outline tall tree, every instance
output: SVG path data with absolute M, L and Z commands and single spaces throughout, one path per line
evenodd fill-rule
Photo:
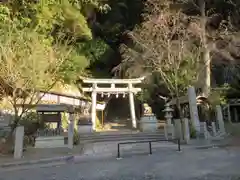
M 53 46 L 47 42 L 45 37 L 31 31 L 31 29 L 24 29 L 20 30 L 15 28 L 10 24 L 0 29 L 0 55 L 1 53 L 0 62 L 0 91 L 3 98 L 6 98 L 11 105 L 15 116 L 12 126 L 15 129 L 20 119 L 29 109 L 25 108 L 25 104 L 35 104 L 39 102 L 41 98 L 38 94 L 40 90 L 48 92 L 55 84 L 58 80 L 58 73 L 61 65 L 69 55 L 71 51 L 61 45 L 60 46 L 56 44 Z
M 198 88 L 201 88 L 202 94 L 207 97 L 209 96 L 212 84 L 212 76 L 211 74 L 212 66 L 217 63 L 212 61 L 215 60 L 220 61 L 221 59 L 226 60 L 231 62 L 235 60 L 228 48 L 228 45 L 232 43 L 231 36 L 236 37 L 237 26 L 239 26 L 236 20 L 237 14 L 239 14 L 240 10 L 239 2 L 235 0 L 231 1 L 219 0 L 207 1 L 209 0 L 177 0 L 181 5 L 182 11 L 192 19 L 196 23 L 192 23 L 198 31 L 195 32 L 200 40 L 200 44 L 202 48 L 202 61 L 204 65 L 203 71 L 199 75 L 199 79 Z M 218 64 L 223 62 L 217 62 Z
M 163 10 L 163 5 L 160 3 L 150 4 L 149 8 L 151 8 L 151 13 L 145 16 L 145 21 L 137 28 L 130 35 L 135 43 L 135 48 L 131 48 L 125 47 L 124 55 L 125 59 L 120 66 L 125 66 L 128 76 L 137 76 L 145 74 L 152 76 L 153 73 L 162 79 L 172 96 L 177 98 L 178 102 L 177 103 L 179 111 L 181 113 L 179 100 L 180 96 L 184 95 L 188 86 L 194 84 L 197 79 L 197 73 L 200 69 L 199 63 L 201 51 L 195 43 L 195 39 L 193 38 L 191 29 L 187 26 L 183 20 L 185 15 L 178 11 L 171 11 L 167 5 Z

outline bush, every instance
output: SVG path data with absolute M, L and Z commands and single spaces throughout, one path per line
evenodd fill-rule
M 191 138 L 195 139 L 197 136 L 196 131 L 193 126 L 194 125 L 190 124 L 190 138 Z
M 74 134 L 73 141 L 74 145 L 78 145 L 80 141 L 80 138 L 78 133 L 76 129 L 74 129 Z
M 43 121 L 42 122 L 38 114 L 34 112 L 29 112 L 31 113 L 28 113 L 20 119 L 19 124 L 20 126 L 24 126 L 24 148 L 25 148 L 30 145 L 30 146 L 34 146 L 35 142 L 35 138 L 36 132 L 40 129 L 44 129 L 45 127 L 45 125 Z
M 42 122 L 38 114 L 34 112 L 29 112 L 31 113 L 28 113 L 20 119 L 19 124 L 19 125 L 24 126 L 25 135 L 30 136 L 36 135 L 34 134 L 36 133 L 38 129 L 44 129 L 45 127 L 44 122 Z
M 62 127 L 65 131 L 66 130 L 68 129 L 68 121 L 69 115 L 68 117 L 67 113 L 61 113 L 61 117 Z M 74 129 L 78 130 L 77 129 L 78 119 L 75 119 L 74 124 Z
M 102 127 L 101 121 L 99 119 L 97 115 L 96 117 L 96 127 L 97 129 L 101 129 Z

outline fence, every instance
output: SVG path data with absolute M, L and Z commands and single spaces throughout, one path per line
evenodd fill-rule
M 152 152 L 152 143 L 155 142 L 167 142 L 171 141 L 169 142 L 177 141 L 178 152 L 179 151 L 181 151 L 180 140 L 181 139 L 174 139 L 170 140 L 162 139 L 156 139 L 158 140 L 154 140 L 140 141 L 136 141 L 122 142 L 117 144 L 117 158 L 119 159 L 121 158 L 120 153 L 120 145 L 133 144 L 148 143 L 149 145 L 149 153 L 151 156 Z
M 63 134 L 63 129 L 44 129 L 46 130 L 41 130 L 36 133 L 35 143 L 35 147 L 38 148 L 50 148 L 63 147 L 67 146 L 65 144 L 65 138 Z
M 46 137 L 59 136 L 63 135 L 63 131 L 64 132 L 62 128 L 57 128 L 55 129 L 50 129 L 38 130 L 36 134 L 36 137 L 40 137 L 41 136 Z

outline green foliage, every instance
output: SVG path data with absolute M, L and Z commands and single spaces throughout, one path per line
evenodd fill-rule
M 68 129 L 68 120 L 69 116 L 68 113 L 61 113 L 61 118 L 62 128 L 66 130 Z M 76 120 L 75 118 L 74 125 L 74 129 L 77 130 L 77 122 L 78 124 L 77 118 Z M 76 118 L 76 116 L 74 117 Z
M 102 60 L 102 57 L 107 50 L 109 50 L 109 46 L 101 39 L 99 38 L 95 38 L 94 40 L 79 44 L 79 51 L 80 51 L 85 54 L 88 59 L 89 59 L 90 63 L 94 63 Z
M 211 105 L 214 107 L 217 105 L 221 104 L 223 105 L 227 103 L 226 95 L 227 89 L 224 88 L 226 87 L 221 87 L 223 88 L 219 88 L 219 90 L 212 90 L 212 91 L 209 96 L 208 99 Z
M 41 89 L 43 90 L 51 86 L 54 82 L 54 75 L 56 78 L 56 73 L 59 67 L 66 57 L 68 57 L 69 52 L 63 48 L 56 45 L 52 47 L 48 40 L 44 37 L 35 32 L 31 31 L 28 29 L 21 30 L 15 29 L 11 26 L 7 29 L 0 29 L 0 48 L 1 56 L 0 60 L 1 64 L 0 78 L 4 79 L 5 83 L 14 88 L 19 88 L 23 90 L 27 90 L 33 91 Z
M 79 135 L 78 131 L 75 129 L 74 130 L 74 134 L 73 141 L 74 145 L 78 145 L 79 143 L 80 138 Z
M 196 131 L 192 124 L 190 126 L 190 138 L 191 138 L 195 139 L 197 136 Z
M 96 128 L 100 129 L 102 126 L 100 119 L 99 120 L 98 116 L 96 116 Z
M 67 128 L 68 130 L 68 114 L 66 113 L 61 113 L 61 118 L 62 128 L 66 130 Z M 79 143 L 79 134 L 77 130 L 77 119 L 75 119 L 74 130 L 74 134 L 73 141 L 74 145 L 78 145 Z
M 36 132 L 40 129 L 44 129 L 46 127 L 43 121 L 42 122 L 39 116 L 36 112 L 30 112 L 26 114 L 19 120 L 19 125 L 22 126 L 24 126 L 24 148 L 25 148 L 30 145 L 30 146 L 34 146 L 35 140 L 35 136 Z
M 87 58 L 82 54 L 81 54 L 75 50 L 70 54 L 69 58 L 66 59 L 60 67 L 59 73 L 59 77 L 63 82 L 71 84 L 72 83 L 76 82 L 79 78 L 79 76 L 80 76 L 84 73 L 85 69 L 89 64 L 89 62 Z
M 101 11 L 107 10 L 107 6 L 100 1 L 96 0 L 85 0 L 81 1 L 75 0 L 69 0 L 57 1 L 51 0 L 47 1 L 43 0 L 36 1 L 24 0 L 14 0 L 0 5 L 0 20 L 2 29 L 7 24 L 17 30 L 27 29 L 44 38 L 47 43 L 51 46 L 62 43 L 63 46 L 70 45 L 71 52 L 69 52 L 69 56 L 62 63 L 57 76 L 59 80 L 69 84 L 75 83 L 78 78 L 93 61 L 99 60 L 99 57 L 104 53 L 106 45 L 100 39 L 92 40 L 92 33 L 87 21 L 88 17 L 94 12 L 93 9 L 97 9 Z M 50 78 L 42 78 L 46 80 Z
M 61 124 L 63 129 L 67 129 L 68 127 L 68 120 L 67 113 L 61 113 Z
M 57 1 L 51 0 L 47 1 L 43 0 L 36 1 L 14 0 L 9 3 L 5 5 L 5 4 L 2 5 L 4 10 L 4 15 L 8 14 L 10 19 L 16 24 L 18 28 L 23 28 L 28 27 L 41 33 L 47 36 L 51 35 L 55 30 L 58 33 L 64 34 L 64 36 L 68 35 L 72 35 L 73 38 L 85 37 L 86 38 L 91 38 L 91 32 L 88 27 L 86 19 L 82 13 L 80 8 L 76 3 L 72 3 L 68 0 Z M 10 10 L 6 10 L 7 7 Z M 11 13 L 5 13 L 9 11 Z
M 44 129 L 45 127 L 44 122 L 42 122 L 38 114 L 34 112 L 30 112 L 26 114 L 20 119 L 19 124 L 20 126 L 24 126 L 25 135 L 29 136 L 30 135 L 34 135 L 36 133 L 38 129 Z

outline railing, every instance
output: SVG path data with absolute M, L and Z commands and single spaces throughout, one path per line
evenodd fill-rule
M 46 137 L 57 136 L 61 136 L 63 133 L 64 132 L 62 128 L 58 128 L 56 129 L 50 129 L 38 130 L 36 134 L 36 137 L 40 137 L 41 136 Z
M 121 158 L 120 153 L 120 145 L 130 144 L 134 144 L 147 143 L 149 144 L 149 153 L 151 156 L 152 152 L 152 143 L 155 142 L 172 142 L 177 141 L 177 149 L 180 153 L 181 150 L 180 139 L 164 140 L 166 139 L 155 139 L 157 140 L 152 140 L 140 141 L 136 141 L 122 142 L 117 144 L 118 148 L 117 146 L 117 159 L 120 159 Z

